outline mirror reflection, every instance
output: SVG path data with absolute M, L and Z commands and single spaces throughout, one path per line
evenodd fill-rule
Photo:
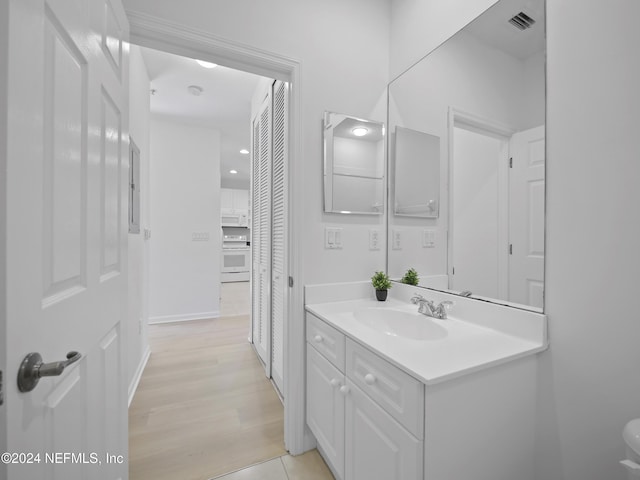
M 409 268 L 417 269 L 421 286 L 459 292 L 479 298 L 536 309 L 542 309 L 544 287 L 545 79 L 544 0 L 501 0 L 470 24 L 391 83 L 389 87 L 388 127 L 394 134 L 390 156 L 393 176 L 389 186 L 393 207 L 389 209 L 388 236 L 388 274 L 399 280 Z M 405 132 L 420 138 L 439 139 L 439 150 L 432 145 L 430 155 L 405 153 Z M 419 215 L 412 215 L 403 204 L 402 192 L 419 190 L 419 195 L 406 201 L 409 207 L 414 203 L 423 208 Z M 440 215 L 430 215 L 425 207 L 432 200 Z M 411 172 L 416 172 L 413 184 L 404 183 Z M 438 155 L 437 162 L 430 156 Z
M 351 213 L 381 215 L 383 212 L 385 183 L 384 127 L 383 123 L 331 112 L 325 112 L 324 121 L 324 211 L 328 213 Z
M 394 212 L 395 216 L 408 216 L 426 218 L 437 218 L 439 213 L 440 181 L 440 140 L 438 136 L 401 127 L 396 125 L 394 138 L 395 144 L 395 154 L 393 158 L 393 189 L 391 193 L 393 198 Z

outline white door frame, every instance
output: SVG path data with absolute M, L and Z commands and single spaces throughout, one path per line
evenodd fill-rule
M 302 182 L 294 182 L 295 178 L 303 178 L 303 164 L 299 160 L 302 156 L 300 124 L 301 116 L 300 104 L 301 78 L 299 61 L 274 53 L 251 47 L 195 29 L 140 12 L 126 11 L 130 26 L 130 41 L 134 44 L 184 56 L 195 57 L 236 69 L 291 83 L 289 110 L 289 120 L 288 209 L 287 232 L 289 249 L 288 268 L 286 275 L 294 279 L 293 287 L 289 288 L 284 336 L 285 352 L 284 379 L 284 430 L 285 446 L 293 456 L 313 447 L 313 439 L 305 428 L 304 405 L 304 324 L 301 320 L 303 313 L 302 262 L 300 262 L 300 233 L 297 226 L 303 225 L 302 194 Z
M 7 207 L 7 166 L 8 162 L 6 149 L 8 124 L 8 95 L 0 94 L 0 139 L 0 143 L 3 147 L 0 153 L 0 178 L 0 234 L 0 271 L 7 272 L 6 240 L 7 234 L 6 215 Z M 7 92 L 8 77 L 9 37 L 9 2 L 2 1 L 0 5 L 0 92 Z M 6 338 L 7 333 L 6 310 L 6 275 L 2 274 L 0 278 L 0 307 L 3 316 L 0 322 L 0 338 Z M 7 374 L 7 354 L 4 343 L 0 341 L 0 372 L 4 372 L 2 381 L 6 382 L 8 377 L 14 378 Z M 7 432 L 6 408 L 1 408 L 0 413 L 0 432 Z M 0 452 L 7 452 L 7 435 L 0 435 Z M 6 475 L 6 467 L 0 466 L 0 475 Z

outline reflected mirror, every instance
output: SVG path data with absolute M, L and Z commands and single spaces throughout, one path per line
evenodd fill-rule
M 324 129 L 324 211 L 328 213 L 350 213 L 380 215 L 384 212 L 385 168 L 384 124 L 382 123 L 331 112 L 325 112 L 323 125 Z
M 396 125 L 394 139 L 394 150 L 391 188 L 395 215 L 428 218 L 437 218 L 439 213 L 440 177 L 440 139 L 436 136 L 402 127 Z
M 418 270 L 421 287 L 447 290 L 481 299 L 540 311 L 543 306 L 544 279 L 545 99 L 545 35 L 544 0 L 500 0 L 483 14 L 389 84 L 388 128 L 391 133 L 389 153 L 392 176 L 389 187 L 391 201 L 388 218 L 388 274 L 399 280 L 410 267 Z M 411 196 L 402 197 L 409 189 Z

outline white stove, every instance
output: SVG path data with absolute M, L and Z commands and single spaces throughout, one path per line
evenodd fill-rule
M 222 250 L 222 271 L 221 282 L 245 281 L 249 280 L 250 264 L 250 247 L 247 243 L 247 235 L 223 235 Z
M 247 244 L 247 235 L 223 235 L 223 239 L 222 246 L 223 249 L 248 249 L 249 247 Z

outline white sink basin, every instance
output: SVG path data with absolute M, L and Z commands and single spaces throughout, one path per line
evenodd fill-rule
M 400 337 L 405 339 L 423 341 L 432 341 L 442 339 L 447 336 L 447 330 L 441 326 L 436 324 L 430 317 L 417 313 L 412 313 L 390 308 L 367 308 L 354 312 L 355 319 L 362 324 L 372 329 L 392 337 Z

